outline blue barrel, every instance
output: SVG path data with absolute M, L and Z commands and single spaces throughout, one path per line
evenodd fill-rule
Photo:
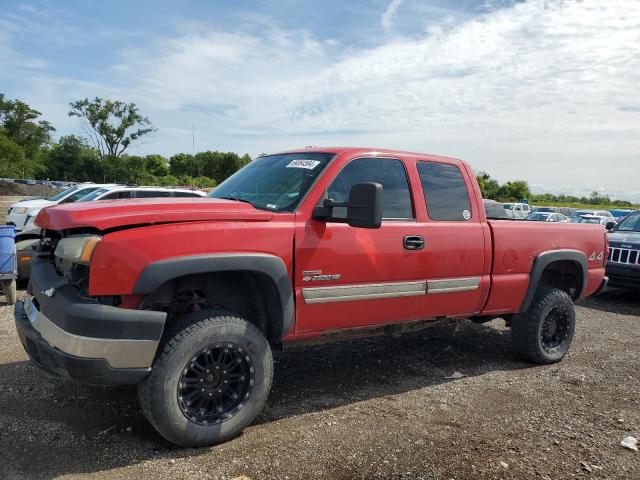
M 11 276 L 16 274 L 16 257 L 15 234 L 15 226 L 0 226 L 0 275 L 3 277 Z

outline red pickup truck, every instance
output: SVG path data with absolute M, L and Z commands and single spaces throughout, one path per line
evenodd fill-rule
M 472 169 L 461 160 L 425 154 L 354 148 L 302 149 L 258 158 L 217 187 L 208 198 L 160 199 L 94 202 L 43 208 L 35 222 L 43 229 L 25 302 L 16 305 L 15 318 L 20 338 L 32 361 L 49 373 L 89 384 L 138 384 L 140 402 L 149 421 L 169 441 L 188 447 L 221 442 L 238 434 L 263 408 L 272 383 L 272 349 L 424 328 L 437 322 L 468 318 L 481 323 L 501 316 L 510 325 L 514 349 L 523 359 L 537 363 L 558 362 L 570 348 L 575 324 L 573 301 L 592 294 L 607 283 L 604 274 L 607 245 L 604 227 L 488 219 Z

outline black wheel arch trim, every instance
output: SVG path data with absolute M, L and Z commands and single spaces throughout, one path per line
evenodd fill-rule
M 523 302 L 520 309 L 521 312 L 525 312 L 531 304 L 538 288 L 542 276 L 546 268 L 551 264 L 560 261 L 572 261 L 578 264 L 582 272 L 582 283 L 573 296 L 573 300 L 579 299 L 588 282 L 588 265 L 586 255 L 581 251 L 569 249 L 561 249 L 542 252 L 534 259 L 530 277 L 529 285 Z
M 143 295 L 152 293 L 165 283 L 171 280 L 188 275 L 230 271 L 238 271 L 255 272 L 265 274 L 273 280 L 278 291 L 282 318 L 273 332 L 277 341 L 281 341 L 291 329 L 294 323 L 295 309 L 293 290 L 288 270 L 283 260 L 278 256 L 262 253 L 219 253 L 188 256 L 161 260 L 147 265 L 140 275 L 134 287 L 133 293 Z

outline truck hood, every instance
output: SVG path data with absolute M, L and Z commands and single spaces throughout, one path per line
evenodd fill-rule
M 635 245 L 640 244 L 640 232 L 612 232 L 608 234 L 608 238 L 609 242 L 617 244 L 622 243 L 631 245 Z
M 114 200 L 74 203 L 52 207 L 41 210 L 36 219 L 36 225 L 44 229 L 57 230 L 92 227 L 102 231 L 114 228 L 135 225 L 147 225 L 161 223 L 204 221 L 269 221 L 274 215 L 270 212 L 256 209 L 249 204 L 237 201 L 207 198 L 159 198 L 150 199 Z

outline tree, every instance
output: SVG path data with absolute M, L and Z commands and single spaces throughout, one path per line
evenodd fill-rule
M 104 170 L 97 151 L 86 143 L 85 139 L 72 135 L 61 137 L 57 144 L 56 143 L 44 157 L 47 168 L 47 176 L 52 179 L 68 180 L 73 181 L 85 181 L 89 180 L 98 181 L 103 181 Z
M 45 168 L 41 161 L 41 151 L 51 144 L 51 133 L 56 130 L 47 121 L 39 120 L 41 113 L 33 109 L 25 103 L 18 100 L 7 100 L 4 94 L 0 94 L 0 132 L 22 151 L 20 164 L 15 165 L 21 173 L 20 176 L 32 176 L 44 172 Z M 9 143 L 3 139 L 4 149 L 8 148 Z M 3 157 L 3 162 L 9 157 Z
M 486 172 L 481 171 L 477 173 L 477 179 L 483 198 L 497 200 L 498 193 L 500 188 L 498 181 L 493 178 Z
M 26 176 L 26 170 L 27 164 L 25 160 L 23 149 L 1 131 L 0 132 L 0 176 L 2 177 L 17 178 Z
M 80 118 L 84 129 L 103 159 L 114 160 L 120 157 L 131 144 L 145 135 L 155 131 L 149 119 L 141 114 L 134 103 L 127 103 L 96 97 L 92 102 L 87 98 L 70 103 L 71 110 L 68 112 L 69 116 L 74 116 Z

